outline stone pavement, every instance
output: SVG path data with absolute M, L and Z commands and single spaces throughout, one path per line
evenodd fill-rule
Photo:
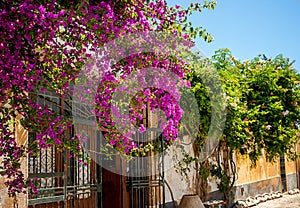
M 258 205 L 250 207 L 253 208 L 300 208 L 300 193 L 292 195 L 286 194 L 285 193 L 282 197 L 264 202 L 260 203 Z

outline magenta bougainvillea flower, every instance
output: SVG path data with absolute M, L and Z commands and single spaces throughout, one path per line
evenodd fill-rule
M 148 3 L 141 1 L 65 1 L 35 1 L 31 0 L 13 1 L 9 0 L 1 3 L 0 10 L 0 133 L 0 155 L 3 159 L 3 164 L 0 175 L 8 177 L 6 184 L 11 195 L 18 193 L 25 193 L 28 187 L 29 193 L 37 193 L 35 186 L 36 180 L 26 179 L 20 169 L 20 159 L 28 154 L 34 154 L 38 149 L 18 145 L 12 127 L 17 121 L 28 131 L 36 133 L 36 143 L 41 149 L 55 145 L 62 150 L 68 149 L 72 157 L 85 161 L 80 150 L 82 143 L 81 135 L 75 135 L 71 138 L 66 134 L 73 126 L 72 120 L 67 119 L 46 105 L 39 104 L 30 96 L 38 91 L 45 92 L 51 92 L 61 99 L 67 99 L 72 89 L 72 85 L 84 68 L 89 68 L 91 59 L 104 44 L 129 33 L 133 34 L 141 32 L 154 31 L 170 31 L 186 40 L 190 40 L 195 34 L 196 29 L 185 23 L 185 19 L 194 11 L 200 11 L 208 6 L 196 4 L 191 5 L 188 10 L 179 7 L 171 8 L 163 0 L 155 0 Z M 132 148 L 137 148 L 126 135 L 120 136 L 115 133 L 115 122 L 110 118 L 112 94 L 116 91 L 116 86 L 133 71 L 138 68 L 148 66 L 165 68 L 183 79 L 186 71 L 186 63 L 178 58 L 165 58 L 166 54 L 161 55 L 158 49 L 155 53 L 147 54 L 137 53 L 133 56 L 124 58 L 114 65 L 115 70 L 108 71 L 102 75 L 102 80 L 97 87 L 99 91 L 94 100 L 98 105 L 96 112 L 101 129 L 106 129 L 109 144 L 118 148 L 129 154 Z M 143 93 L 137 94 L 136 99 L 150 104 L 152 109 L 159 107 L 169 120 L 162 128 L 165 140 L 176 140 L 178 123 L 182 113 L 179 107 L 176 103 L 178 99 L 158 90 L 146 88 Z M 136 105 L 131 108 L 132 115 L 132 121 L 137 118 L 141 119 L 141 111 L 145 105 Z M 77 89 L 82 93 L 81 102 L 89 102 L 85 96 L 89 90 Z M 109 66 L 109 61 L 101 63 L 98 67 L 104 69 Z M 124 44 L 123 52 L 129 50 Z M 18 121 L 16 120 L 17 115 L 21 116 Z M 116 54 L 111 54 L 113 59 Z M 160 46 L 156 45 L 156 50 Z

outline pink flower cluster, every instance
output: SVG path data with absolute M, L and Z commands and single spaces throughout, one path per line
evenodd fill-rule
M 55 1 L 8 0 L 1 3 L 0 10 L 0 146 L 1 144 L 0 155 L 3 159 L 3 164 L 0 173 L 8 178 L 9 194 L 23 193 L 27 188 L 36 193 L 33 181 L 25 178 L 20 170 L 20 159 L 28 153 L 32 154 L 34 150 L 17 145 L 15 134 L 10 129 L 18 114 L 23 117 L 19 120 L 26 130 L 37 133 L 36 141 L 40 148 L 46 148 L 54 144 L 62 149 L 68 148 L 74 156 L 80 157 L 80 141 L 77 137 L 69 138 L 61 136 L 72 126 L 71 121 L 67 120 L 48 106 L 43 106 L 30 97 L 29 94 L 40 90 L 53 92 L 62 99 L 66 98 L 71 84 L 79 75 L 83 67 L 88 65 L 90 59 L 105 43 L 129 33 L 134 33 L 154 30 L 161 31 L 166 30 L 177 21 L 182 22 L 188 14 L 185 9 L 170 9 L 163 0 L 156 0 L 149 3 L 141 2 L 130 3 L 130 1 L 76 1 L 65 5 Z M 101 128 L 105 128 L 107 137 L 111 145 L 116 146 L 125 152 L 129 152 L 135 146 L 130 139 L 117 133 L 111 115 L 111 97 L 120 81 L 139 67 L 152 66 L 165 68 L 183 78 L 185 71 L 185 65 L 183 61 L 163 58 L 165 57 L 157 52 L 149 56 L 138 53 L 115 64 L 115 69 L 103 75 L 95 101 L 98 107 L 98 116 Z M 169 120 L 163 127 L 165 140 L 177 140 L 177 127 L 182 113 L 177 103 L 178 99 L 158 90 L 147 88 L 144 94 L 135 98 L 151 104 L 151 108 L 161 108 Z M 131 111 L 137 115 L 143 107 L 137 104 Z M 106 68 L 108 62 L 103 62 L 99 69 Z M 116 79 L 116 73 L 123 71 L 120 78 Z M 188 39 L 188 34 L 186 33 L 181 36 Z M 155 48 L 159 50 L 159 45 L 164 43 L 158 43 Z M 111 56 L 118 56 L 120 50 Z M 123 51 L 130 50 L 124 46 Z M 82 101 L 86 101 L 83 94 Z

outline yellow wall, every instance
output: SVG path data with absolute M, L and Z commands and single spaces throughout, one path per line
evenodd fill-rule
M 23 208 L 27 207 L 27 195 L 23 194 L 19 194 L 14 198 L 9 197 L 7 192 L 7 188 L 4 183 L 6 179 L 5 177 L 0 176 L 0 208 L 9 208 L 16 207 Z M 18 124 L 13 127 L 11 127 L 11 130 L 15 132 L 17 140 L 17 144 L 20 145 L 27 145 L 27 138 L 28 136 L 27 131 L 20 125 Z M 27 165 L 27 158 L 22 158 L 21 161 L 21 169 L 24 174 L 25 178 L 26 177 L 28 176 Z M 2 158 L 0 158 L 0 165 L 2 161 Z M 17 116 L 17 120 L 21 119 Z
M 257 163 L 256 167 L 251 167 L 251 162 L 249 158 L 245 156 L 243 156 L 237 153 L 236 156 L 236 162 L 238 178 L 237 184 L 242 184 L 254 182 L 280 176 L 280 164 L 278 159 L 275 163 L 270 163 L 265 160 L 265 157 L 261 157 Z
M 251 163 L 250 159 L 246 156 L 243 156 L 237 153 L 236 154 L 236 163 L 238 178 L 237 183 L 238 185 L 251 183 L 254 182 L 265 180 L 277 177 L 280 177 L 280 163 L 279 159 L 272 163 L 266 161 L 266 160 L 263 153 L 263 155 L 259 160 L 257 163 L 256 167 L 251 167 Z M 288 159 L 286 157 L 285 162 L 285 166 L 286 174 L 292 174 L 296 173 L 296 162 Z M 300 166 L 300 160 L 298 159 L 299 168 Z M 300 147 L 299 145 L 298 152 L 300 151 Z
M 296 166 L 295 161 L 290 160 L 286 159 L 285 162 L 285 163 L 286 174 L 296 173 Z

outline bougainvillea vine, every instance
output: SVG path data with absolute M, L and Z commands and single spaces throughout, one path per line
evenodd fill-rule
M 128 33 L 133 33 L 149 31 L 166 31 L 188 40 L 200 35 L 209 42 L 213 39 L 201 28 L 193 28 L 187 21 L 187 17 L 194 11 L 200 11 L 205 8 L 212 9 L 216 6 L 214 1 L 201 4 L 192 4 L 186 9 L 179 6 L 169 7 L 163 0 L 147 1 L 37 1 L 32 0 L 18 1 L 7 0 L 1 3 L 0 10 L 0 108 L 0 155 L 2 159 L 1 175 L 8 178 L 7 182 L 9 194 L 25 193 L 27 187 L 29 193 L 37 193 L 34 180 L 26 179 L 20 168 L 20 159 L 28 154 L 33 154 L 40 149 L 55 145 L 62 150 L 68 150 L 74 157 L 82 157 L 80 149 L 81 141 L 77 136 L 71 137 L 65 136 L 72 125 L 72 120 L 64 117 L 61 112 L 56 112 L 48 106 L 40 104 L 35 101 L 38 92 L 49 92 L 53 93 L 62 100 L 67 99 L 70 89 L 70 84 L 74 82 L 95 52 L 106 43 Z M 137 54 L 133 57 L 126 58 L 114 66 L 116 70 L 106 73 L 104 77 L 103 88 L 109 98 L 111 91 L 110 84 L 117 84 L 115 77 L 118 68 L 128 72 L 141 66 L 161 65 L 168 65 L 170 70 L 175 68 L 181 78 L 184 74 L 186 66 L 179 58 L 171 59 L 163 62 L 164 58 L 157 52 L 153 55 Z M 20 123 L 27 131 L 36 133 L 36 144 L 38 148 L 27 147 L 18 145 L 16 136 L 13 128 Z M 160 98 L 163 103 L 151 102 L 154 108 L 159 105 L 174 114 L 170 108 L 175 100 L 169 96 L 160 94 L 152 89 L 146 89 L 137 99 L 148 99 L 153 95 Z M 166 132 L 165 137 L 173 140 L 177 136 L 172 137 Z M 177 118 L 174 126 L 165 126 L 172 129 L 176 127 Z M 125 78 L 128 73 L 124 73 L 121 78 Z M 104 103 L 101 97 L 98 103 Z M 107 128 L 112 134 L 113 128 Z M 143 105 L 135 107 L 142 109 Z M 170 103 L 169 107 L 164 104 Z M 103 118 L 101 113 L 99 119 Z

